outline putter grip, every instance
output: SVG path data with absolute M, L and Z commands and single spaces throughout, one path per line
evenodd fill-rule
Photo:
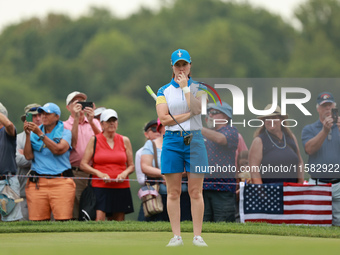
M 149 85 L 147 85 L 146 88 L 147 92 L 155 99 L 153 100 L 157 100 L 157 97 Z

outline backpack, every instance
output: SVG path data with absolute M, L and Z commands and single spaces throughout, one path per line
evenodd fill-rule
M 96 196 L 95 196 L 93 188 L 91 184 L 91 175 L 87 185 L 88 186 L 84 189 L 81 195 L 79 203 L 79 215 L 78 220 L 81 221 L 88 221 L 95 220 L 96 218 L 96 207 L 95 209 L 96 203 Z M 93 137 L 95 137 L 94 144 L 93 158 L 95 153 L 96 145 L 96 136 Z
M 95 220 L 96 218 L 96 211 L 95 207 L 96 203 L 96 196 L 95 196 L 93 188 L 89 182 L 88 186 L 82 192 L 79 204 L 79 216 L 78 220 L 81 221 L 88 221 Z

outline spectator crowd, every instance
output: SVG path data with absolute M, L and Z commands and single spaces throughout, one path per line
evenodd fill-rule
M 86 94 L 75 90 L 66 97 L 66 107 L 70 114 L 65 122 L 60 121 L 61 112 L 59 106 L 51 102 L 44 104 L 31 103 L 24 107 L 24 113 L 21 117 L 24 131 L 18 134 L 13 123 L 9 118 L 6 107 L 0 103 L 0 193 L 7 185 L 24 200 L 14 205 L 10 213 L 1 213 L 2 221 L 35 220 L 78 220 L 80 196 L 88 184 L 88 179 L 93 178 L 92 183 L 96 200 L 96 220 L 124 220 L 126 214 L 134 212 L 132 197 L 138 194 L 131 194 L 129 176 L 136 170 L 137 181 L 142 187 L 147 183 L 158 183 L 158 192 L 162 199 L 164 211 L 150 217 L 144 216 L 142 203 L 138 215 L 138 221 L 169 221 L 168 209 L 169 203 L 169 183 L 173 182 L 169 176 L 165 177 L 162 167 L 171 167 L 172 162 L 162 163 L 165 159 L 163 138 L 176 133 L 165 129 L 163 119 L 148 120 L 143 128 L 146 141 L 144 146 L 137 151 L 134 160 L 132 146 L 128 137 L 117 133 L 119 118 L 115 110 L 88 104 Z M 242 136 L 235 127 L 229 125 L 230 121 L 220 124 L 219 119 L 229 120 L 234 117 L 232 108 L 227 102 L 208 104 L 205 124 L 202 130 L 209 166 L 234 166 L 238 171 L 233 174 L 207 174 L 203 181 L 204 221 L 223 222 L 238 222 L 238 181 L 258 184 L 287 182 L 304 183 L 303 170 L 292 176 L 266 176 L 257 171 L 246 173 L 239 170 L 242 166 L 257 167 L 269 165 L 295 165 L 297 169 L 303 167 L 303 162 L 297 139 L 290 129 L 281 125 L 281 121 L 287 119 L 288 115 L 282 115 L 278 106 L 272 114 L 257 117 L 265 124 L 256 131 L 248 154 L 248 148 Z M 308 154 L 308 164 L 339 164 L 340 144 L 340 121 L 331 114 L 336 105 L 334 97 L 330 92 L 322 92 L 317 98 L 316 110 L 320 116 L 315 123 L 305 126 L 302 133 L 303 152 Z M 340 226 L 340 180 L 331 176 L 319 176 L 314 173 L 308 183 L 319 184 L 332 183 L 333 225 Z M 182 181 L 178 189 L 181 193 L 174 199 L 180 202 L 180 213 L 178 220 L 192 220 L 192 198 L 188 189 L 188 170 L 178 175 Z M 170 188 L 170 199 L 173 199 L 174 188 Z M 272 105 L 268 105 L 265 110 L 271 109 Z

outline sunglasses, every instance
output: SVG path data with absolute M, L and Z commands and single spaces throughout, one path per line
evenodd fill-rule
M 223 113 L 217 110 L 211 110 L 207 112 L 209 113 L 208 114 L 214 115 Z
M 148 129 L 151 130 L 153 132 L 157 132 L 157 127 L 155 126 L 153 126 Z
M 29 111 L 30 112 L 37 111 L 38 107 L 32 107 L 34 108 L 30 108 Z

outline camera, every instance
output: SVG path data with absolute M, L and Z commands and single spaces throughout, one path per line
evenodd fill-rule
M 28 113 L 30 112 L 26 113 L 26 121 L 28 122 L 32 122 L 33 121 L 33 117 L 32 113 Z
M 193 137 L 193 134 L 189 134 L 183 137 L 184 141 L 185 146 L 186 145 L 190 145 L 191 142 Z
M 93 102 L 77 102 L 82 105 L 82 110 L 86 109 L 84 108 L 87 107 L 93 108 Z
M 331 110 L 333 121 L 333 123 L 337 123 L 338 119 L 338 108 L 332 108 Z

